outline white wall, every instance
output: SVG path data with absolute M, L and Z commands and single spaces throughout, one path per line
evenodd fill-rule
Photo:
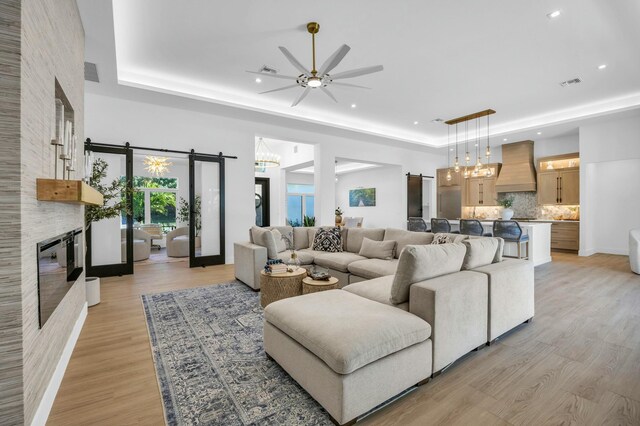
M 341 207 L 344 213 L 343 217 L 364 217 L 363 226 L 369 228 L 384 228 L 389 227 L 406 229 L 406 203 L 403 203 L 400 188 L 407 185 L 400 166 L 384 166 L 358 172 L 349 173 L 340 175 L 338 181 L 335 185 L 335 205 Z M 360 188 L 376 188 L 376 206 L 368 207 L 349 207 L 349 190 Z
M 180 99 L 173 96 L 135 90 L 126 92 L 121 98 L 86 92 L 86 135 L 96 142 L 123 144 L 127 140 L 133 145 L 188 150 L 192 148 L 199 152 L 238 155 L 238 160 L 226 160 L 226 263 L 233 263 L 233 242 L 247 240 L 247 231 L 255 222 L 254 193 L 254 156 L 256 135 L 280 140 L 295 141 L 313 146 L 316 194 L 315 202 L 317 224 L 329 225 L 334 223 L 335 195 L 335 183 L 334 162 L 337 157 L 376 163 L 396 164 L 401 168 L 403 174 L 408 173 L 434 175 L 438 165 L 442 163 L 442 155 L 429 152 L 424 148 L 409 149 L 405 143 L 391 140 L 384 143 L 364 142 L 362 135 L 353 134 L 308 123 L 271 117 L 266 120 L 241 119 L 207 112 L 210 108 L 218 111 L 217 106 Z M 400 195 L 400 204 L 403 209 L 398 220 L 405 221 L 406 197 L 406 184 L 400 180 L 396 190 Z
M 623 118 L 617 118 L 580 127 L 581 187 L 581 229 L 580 254 L 588 256 L 594 253 L 628 254 L 628 230 L 640 227 L 640 152 L 640 113 Z
M 534 160 L 543 157 L 565 154 L 569 153 L 578 152 L 580 147 L 578 131 L 576 133 L 559 137 L 538 139 L 534 140 Z M 491 147 L 491 162 L 493 163 L 502 162 L 502 146 Z M 484 146 L 480 153 L 484 154 Z M 464 155 L 459 153 L 461 159 Z M 453 155 L 451 161 L 453 164 L 453 159 L 455 155 Z M 472 159 L 474 158 L 472 154 Z

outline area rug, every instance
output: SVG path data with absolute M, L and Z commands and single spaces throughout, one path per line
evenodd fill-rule
M 262 337 L 263 311 L 259 304 L 259 295 L 237 281 L 225 284 L 142 296 L 157 375 L 165 412 L 166 424 L 174 425 L 332 425 L 330 418 L 324 409 L 316 402 L 276 363 L 265 356 Z

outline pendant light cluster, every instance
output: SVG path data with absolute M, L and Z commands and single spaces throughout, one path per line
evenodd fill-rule
M 496 112 L 489 108 L 488 110 L 482 111 L 446 121 L 448 128 L 447 146 L 448 160 L 446 180 L 450 181 L 452 178 L 451 170 L 456 173 L 462 172 L 464 178 L 480 176 L 485 176 L 490 177 L 494 173 L 491 167 L 489 167 L 491 154 L 490 143 L 490 127 L 489 116 Z M 475 146 L 475 164 L 471 165 L 471 152 L 469 149 L 469 121 L 475 126 L 474 144 Z M 482 156 L 480 123 L 486 116 L 486 147 L 484 155 L 485 159 L 483 164 Z M 462 164 L 459 155 L 459 144 L 462 150 L 462 143 L 459 142 L 459 132 L 458 125 L 462 123 L 465 125 L 464 132 L 464 158 Z M 450 162 L 450 154 L 451 150 L 450 145 L 451 126 L 455 126 L 455 157 L 452 168 Z

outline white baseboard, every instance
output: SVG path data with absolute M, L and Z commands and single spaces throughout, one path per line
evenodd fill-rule
M 550 256 L 540 259 L 537 260 L 535 264 L 534 262 L 534 266 L 537 266 L 551 262 L 552 262 L 552 258 L 553 257 Z
M 74 348 L 78 339 L 88 313 L 88 306 L 86 302 L 82 308 L 62 353 L 55 370 L 41 400 L 37 410 L 31 423 L 32 426 L 44 426 L 46 423 L 70 359 Z
M 588 249 L 584 250 L 579 250 L 579 256 L 587 257 L 592 255 L 596 253 L 597 251 L 594 249 Z
M 579 252 L 579 256 L 590 256 L 597 253 L 607 254 L 622 255 L 629 256 L 628 249 L 610 248 L 594 248 L 596 249 L 580 250 Z

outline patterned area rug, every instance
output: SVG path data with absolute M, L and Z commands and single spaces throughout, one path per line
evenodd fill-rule
M 329 416 L 276 362 L 266 359 L 262 340 L 263 311 L 259 304 L 259 294 L 238 282 L 199 288 L 146 295 L 142 296 L 159 384 L 163 400 L 166 422 L 171 425 L 332 425 Z

